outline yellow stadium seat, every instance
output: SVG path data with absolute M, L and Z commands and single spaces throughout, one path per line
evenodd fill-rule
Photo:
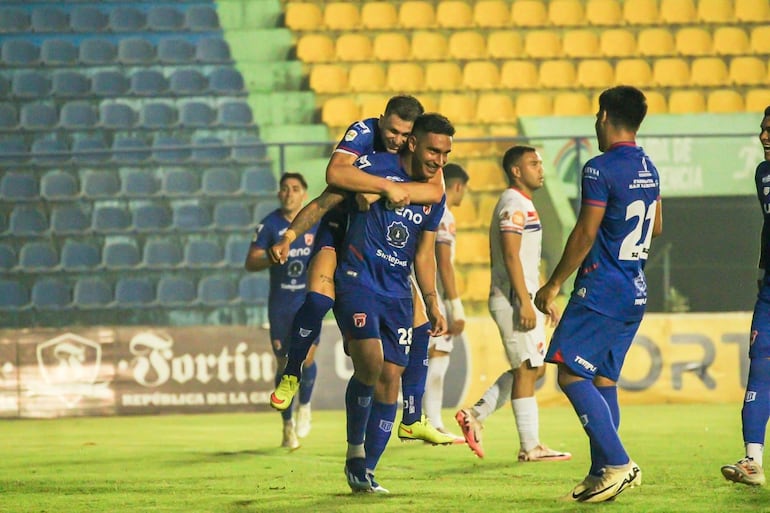
M 535 63 L 531 61 L 517 61 L 508 61 L 504 62 L 501 68 L 501 87 L 509 89 L 531 89 L 537 87 L 538 83 L 538 71 Z
M 623 18 L 626 23 L 630 25 L 657 25 L 659 16 L 657 0 L 625 0 L 623 4 Z
M 503 170 L 496 161 L 488 159 L 475 159 L 469 160 L 466 170 L 471 178 L 469 183 L 471 188 L 475 191 L 488 191 L 505 189 L 508 185 Z M 481 218 L 483 223 L 489 222 L 491 212 L 485 212 Z M 477 214 L 481 214 L 481 212 L 477 210 Z
M 606 29 L 601 32 L 599 47 L 602 55 L 609 57 L 631 57 L 636 55 L 636 38 L 633 32 L 625 29 Z
M 487 223 L 491 222 L 495 207 L 499 199 L 499 195 L 493 195 L 485 194 L 478 199 L 478 208 L 479 214 Z M 502 177 L 501 180 L 506 183 L 507 188 L 507 179 L 505 176 L 500 163 L 496 163 L 497 173 Z
M 323 123 L 330 127 L 337 128 L 344 128 L 350 125 L 352 121 L 360 119 L 361 112 L 357 103 L 349 97 L 342 96 L 327 99 L 322 106 L 322 113 L 321 117 Z
M 491 145 L 487 142 L 483 140 L 486 136 L 484 129 L 478 125 L 467 125 L 455 124 L 456 132 L 454 138 L 451 158 L 462 158 L 475 157 L 489 153 Z M 450 120 L 454 121 L 450 116 Z
M 481 28 L 498 28 L 510 26 L 511 11 L 507 3 L 503 0 L 479 0 L 474 4 L 473 18 L 474 24 Z
M 752 89 L 747 91 L 745 99 L 745 108 L 746 112 L 762 113 L 768 105 L 770 107 L 770 89 L 765 88 L 761 89 Z
M 663 58 L 655 61 L 653 67 L 653 80 L 654 84 L 664 87 L 684 87 L 689 85 L 690 77 L 690 72 L 688 64 L 684 59 L 676 58 Z
M 745 30 L 739 27 L 730 27 L 722 26 L 715 29 L 713 36 L 713 52 L 718 55 L 741 55 L 750 53 L 750 47 L 748 35 Z
M 489 154 L 496 155 L 503 155 L 509 148 L 515 144 L 520 143 L 520 136 L 519 131 L 515 122 L 511 123 L 506 123 L 491 125 L 488 126 L 488 132 L 490 137 L 493 137 L 497 139 L 492 143 L 492 150 Z
M 436 20 L 439 27 L 451 29 L 465 28 L 471 26 L 473 14 L 472 7 L 467 2 L 460 0 L 445 0 L 438 3 L 436 11 Z
M 561 40 L 558 32 L 549 30 L 534 30 L 528 32 L 525 37 L 525 52 L 528 56 L 541 59 L 559 57 L 561 54 Z
M 602 59 L 595 59 L 591 60 L 581 60 L 578 65 L 577 70 L 577 85 L 586 88 L 606 88 L 614 85 L 614 71 L 612 65 L 609 61 Z
M 466 60 L 487 59 L 486 40 L 483 34 L 477 31 L 456 31 L 449 36 L 448 43 L 448 56 L 452 59 Z
M 286 5 L 285 23 L 288 28 L 294 31 L 309 31 L 318 29 L 322 24 L 322 12 L 320 6 L 314 3 L 305 3 L 293 2 Z
M 648 114 L 664 114 L 668 112 L 667 104 L 665 96 L 659 91 L 648 91 L 644 93 L 647 101 L 648 109 Z
M 486 90 L 499 88 L 500 84 L 500 75 L 498 67 L 494 62 L 488 61 L 472 61 L 465 64 L 463 71 L 463 86 L 471 90 Z
M 703 22 L 708 23 L 721 24 L 733 22 L 733 8 L 732 1 L 728 0 L 698 0 L 697 11 L 697 20 Z
M 302 61 L 308 63 L 329 62 L 335 59 L 335 43 L 330 37 L 324 34 L 316 33 L 310 33 L 301 36 L 297 43 L 297 57 Z
M 360 15 L 357 4 L 349 2 L 330 2 L 325 4 L 324 11 L 324 25 L 330 30 L 353 30 L 359 28 L 360 24 Z
M 441 96 L 439 104 L 439 111 L 448 118 L 455 124 L 469 124 L 474 122 L 476 106 L 476 100 L 471 95 L 463 94 L 452 94 L 446 93 Z
M 686 56 L 697 56 L 708 55 L 712 53 L 712 41 L 710 32 L 705 29 L 697 27 L 687 27 L 678 30 L 675 37 L 675 46 L 678 54 Z
M 463 297 L 463 299 L 469 302 L 484 302 L 488 301 L 491 281 L 491 272 L 485 268 L 474 268 L 467 272 L 466 281 L 466 288 Z M 478 249 L 468 248 L 468 251 L 488 251 L 487 247 L 488 245 Z M 464 234 L 461 234 L 463 242 L 459 243 L 458 247 L 465 244 Z
M 544 2 L 540 0 L 514 0 L 511 13 L 511 21 L 514 26 L 523 27 L 541 27 L 547 25 L 547 10 Z
M 461 89 L 463 80 L 462 71 L 458 63 L 452 62 L 433 62 L 427 64 L 425 68 L 425 89 L 428 91 L 456 91 Z
M 745 107 L 743 96 L 739 93 L 731 89 L 723 89 L 713 91 L 708 94 L 706 111 L 710 113 L 732 113 L 743 112 Z
M 674 90 L 669 96 L 669 101 L 668 112 L 672 114 L 700 113 L 705 111 L 706 104 L 702 92 L 697 90 Z
M 424 90 L 425 80 L 424 67 L 415 63 L 407 62 L 405 63 L 394 63 L 390 64 L 387 71 L 386 84 L 387 89 L 395 93 L 411 91 L 412 92 L 418 92 Z
M 651 84 L 652 80 L 652 70 L 649 63 L 646 59 L 622 59 L 617 62 L 615 68 L 615 85 L 628 85 L 632 84 L 638 87 L 645 87 Z
M 346 69 L 338 65 L 330 64 L 328 65 L 317 65 L 313 66 L 310 72 L 309 83 L 311 89 L 317 93 L 323 94 L 330 93 L 337 93 L 346 92 L 348 85 L 348 74 Z
M 763 59 L 755 57 L 748 56 L 746 57 L 735 57 L 731 60 L 728 73 L 730 82 L 736 85 L 759 85 L 765 83 L 767 76 L 767 67 Z
M 735 19 L 739 22 L 763 22 L 770 19 L 770 4 L 765 0 L 735 0 L 734 11 Z
M 751 52 L 755 54 L 770 54 L 770 26 L 765 25 L 753 28 L 751 31 Z
M 457 263 L 464 264 L 489 264 L 489 250 L 488 233 L 481 231 L 462 231 L 457 238 L 456 253 L 455 258 Z M 490 280 L 488 277 L 485 281 L 486 288 L 489 289 Z M 468 283 L 470 286 L 470 279 L 474 274 L 472 271 L 468 276 Z M 488 275 L 488 271 L 484 271 Z
M 552 115 L 552 98 L 547 94 L 535 92 L 525 92 L 517 95 L 515 109 L 516 113 L 518 117 L 533 116 L 548 116 Z
M 361 107 L 361 113 L 360 117 L 363 118 L 379 117 L 384 111 L 387 103 L 390 98 L 390 96 L 379 94 L 361 94 L 359 97 L 359 103 Z
M 509 94 L 501 93 L 486 93 L 479 95 L 477 106 L 477 118 L 478 122 L 486 124 L 511 123 L 515 122 L 516 118 L 513 99 Z
M 410 44 L 408 38 L 403 33 L 397 32 L 389 32 L 385 33 L 379 33 L 374 37 L 373 48 L 373 55 L 374 59 L 382 61 L 403 61 L 408 60 L 410 53 Z
M 406 29 L 420 29 L 431 28 L 435 26 L 435 11 L 432 3 L 427 1 L 406 1 L 401 4 L 399 11 L 399 26 Z
M 392 2 L 384 1 L 372 1 L 363 3 L 361 10 L 361 23 L 363 28 L 371 30 L 390 30 L 395 28 L 398 24 L 398 11 Z
M 690 80 L 690 84 L 694 86 L 711 87 L 729 85 L 727 64 L 722 58 L 714 57 L 701 57 L 693 60 L 691 64 Z
M 693 24 L 696 20 L 696 9 L 694 0 L 661 0 L 659 11 L 660 20 L 665 24 Z
M 337 60 L 345 62 L 368 61 L 372 60 L 372 44 L 371 40 L 367 35 L 360 33 L 344 33 L 337 38 L 335 46 L 336 50 L 336 56 Z
M 548 88 L 559 88 L 574 87 L 576 76 L 574 64 L 571 60 L 546 60 L 541 63 L 538 76 L 538 84 L 543 87 Z
M 518 31 L 506 30 L 502 31 L 494 31 L 489 33 L 487 43 L 487 51 L 490 58 L 497 59 L 506 59 L 517 58 L 521 56 L 523 52 L 523 43 L 521 35 Z
M 573 116 L 594 114 L 589 97 L 582 93 L 578 92 L 563 92 L 555 95 L 553 106 L 553 114 L 557 116 Z
M 673 55 L 675 51 L 674 37 L 669 30 L 660 28 L 646 28 L 639 32 L 637 40 L 637 50 L 641 56 L 651 56 L 655 57 Z
M 586 6 L 586 19 L 589 24 L 599 26 L 616 26 L 621 25 L 621 8 L 619 2 L 615 0 L 589 0 Z
M 412 59 L 420 61 L 425 61 L 442 60 L 446 58 L 447 54 L 447 40 L 442 34 L 438 32 L 418 31 L 413 34 L 411 45 L 411 55 Z
M 595 56 L 598 52 L 599 44 L 599 40 L 595 31 L 586 29 L 578 29 L 576 30 L 569 30 L 564 33 L 562 44 L 564 56 L 573 58 L 590 57 Z
M 423 106 L 426 112 L 438 112 L 439 102 L 439 94 L 434 94 L 425 93 L 420 95 L 419 99 Z
M 582 3 L 578 0 L 551 0 L 548 5 L 548 19 L 551 24 L 558 27 L 581 26 L 585 24 L 585 15 Z
M 385 69 L 383 65 L 376 63 L 358 63 L 351 66 L 349 73 L 349 87 L 351 92 L 379 92 L 385 90 Z
M 461 204 L 451 208 L 452 213 L 455 217 L 456 227 L 461 229 L 474 228 L 481 226 L 481 223 L 478 214 L 473 196 L 469 194 L 466 194 Z M 468 166 L 463 166 L 466 171 L 470 173 L 468 170 Z M 472 178 L 468 186 L 472 187 Z

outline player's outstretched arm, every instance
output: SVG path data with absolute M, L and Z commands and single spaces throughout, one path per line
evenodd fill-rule
M 269 257 L 266 250 L 257 246 L 251 245 L 248 252 L 244 266 L 246 271 L 253 272 L 257 272 L 266 269 L 273 263 Z
M 414 262 L 414 269 L 418 287 L 421 292 L 431 324 L 430 334 L 434 337 L 444 335 L 447 331 L 446 320 L 440 311 L 436 286 L 436 268 L 435 245 L 436 231 L 423 231 L 420 236 Z
M 397 206 L 403 206 L 409 204 L 410 200 L 409 194 L 403 185 L 384 178 L 366 173 L 354 165 L 357 157 L 355 155 L 343 152 L 335 152 L 330 159 L 326 171 L 326 181 L 328 185 L 344 190 L 354 192 L 378 194 Z

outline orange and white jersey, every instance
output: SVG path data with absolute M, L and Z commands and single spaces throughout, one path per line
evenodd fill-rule
M 451 262 L 454 264 L 456 248 L 456 229 L 455 218 L 452 212 L 447 208 L 445 208 L 444 213 L 441 219 L 436 235 L 436 244 L 448 244 L 450 247 Z M 443 284 L 439 278 L 437 281 L 437 287 L 440 297 L 444 297 Z
M 541 256 L 542 234 L 542 228 L 539 217 L 531 198 L 516 188 L 508 188 L 502 194 L 494 210 L 490 225 L 490 231 L 491 289 L 493 293 L 496 289 L 510 300 L 515 296 L 505 265 L 502 250 L 501 237 L 502 233 L 512 233 L 522 236 L 519 256 L 522 264 L 526 286 L 532 297 L 536 293 L 539 287 L 539 264 Z

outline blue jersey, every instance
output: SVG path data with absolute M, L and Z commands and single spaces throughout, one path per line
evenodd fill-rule
M 358 157 L 362 155 L 374 152 L 387 152 L 383 144 L 378 124 L 378 118 L 369 118 L 354 123 L 350 125 L 342 139 L 336 147 L 336 151 L 341 151 L 352 154 Z
M 288 258 L 285 264 L 270 266 L 270 289 L 268 301 L 268 308 L 271 312 L 280 310 L 285 311 L 291 309 L 296 310 L 303 302 L 306 294 L 307 280 L 307 267 L 314 241 L 317 224 L 300 236 L 291 244 Z M 278 208 L 264 218 L 257 227 L 252 246 L 266 250 L 278 242 L 291 224 Z
M 339 284 L 363 286 L 377 293 L 394 298 L 410 298 L 412 294 L 409 278 L 421 231 L 436 231 L 443 215 L 445 202 L 445 196 L 439 204 L 426 206 L 414 205 L 389 210 L 384 199 L 374 202 L 368 212 L 360 212 L 351 206 L 349 224 L 335 276 Z M 410 177 L 402 167 L 399 156 L 387 153 L 369 153 L 357 158 L 355 165 L 365 172 L 399 182 L 411 181 Z
M 758 200 L 759 200 L 763 215 L 763 226 L 762 230 L 759 267 L 765 269 L 763 285 L 760 291 L 760 297 L 766 301 L 770 301 L 770 268 L 770 228 L 770 162 L 764 161 L 757 166 L 755 173 L 755 182 Z
M 571 300 L 583 304 L 590 309 L 619 320 L 632 321 L 642 319 L 647 301 L 647 285 L 643 269 L 647 259 L 660 189 L 658 171 L 643 149 L 633 144 L 623 143 L 613 146 L 604 153 L 588 161 L 582 171 L 582 205 L 605 207 L 605 213 L 593 245 L 578 271 Z

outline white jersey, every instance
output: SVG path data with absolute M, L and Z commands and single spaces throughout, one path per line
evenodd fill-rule
M 502 249 L 501 238 L 502 233 L 513 233 L 521 235 L 520 259 L 522 264 L 526 286 L 532 298 L 539 288 L 539 264 L 541 256 L 542 228 L 538 214 L 531 199 L 518 189 L 509 188 L 504 191 L 495 207 L 490 225 L 490 256 L 492 269 L 491 274 L 491 294 L 501 294 L 513 304 L 515 295 L 505 266 Z
M 436 243 L 447 244 L 450 246 L 450 259 L 453 265 L 455 259 L 456 243 L 456 231 L 455 218 L 449 208 L 445 208 L 444 213 L 441 219 L 436 235 Z M 439 278 L 437 281 L 437 287 L 440 298 L 444 296 L 443 284 Z

